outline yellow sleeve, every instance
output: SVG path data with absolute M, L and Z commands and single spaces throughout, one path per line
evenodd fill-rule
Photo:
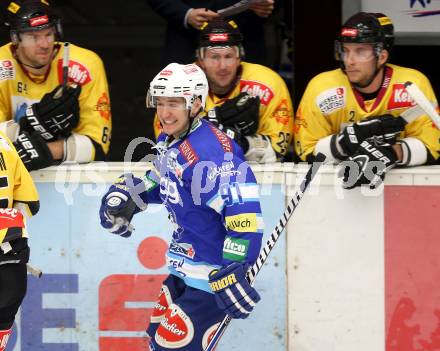
M 428 116 L 424 115 L 406 126 L 405 130 L 404 137 L 413 137 L 418 139 L 423 142 L 423 143 L 429 151 L 434 160 L 438 160 L 440 156 L 440 131 L 434 124 Z M 413 80 L 431 103 L 436 107 L 439 112 L 438 103 L 431 85 L 427 77 L 419 72 L 418 71 L 417 79 L 413 79 Z
M 287 152 L 292 139 L 293 121 L 293 108 L 292 103 L 288 89 L 282 78 L 273 73 L 273 77 L 271 87 L 273 89 L 274 95 L 272 99 L 267 106 L 263 105 L 260 105 L 260 113 L 259 126 L 257 134 L 266 135 L 270 137 L 272 146 L 278 156 L 284 156 Z
M 110 102 L 107 79 L 103 63 L 101 59 L 96 54 L 92 53 L 92 61 L 90 69 L 92 77 L 90 81 L 82 86 L 82 90 L 79 98 L 80 112 L 80 120 L 79 124 L 74 130 L 74 132 L 87 136 L 92 139 L 94 143 L 101 146 L 103 152 L 107 154 L 109 149 L 111 132 L 112 127 Z M 95 158 L 98 156 L 95 149 Z
M 3 91 L 7 88 L 6 84 L 2 84 L 4 85 L 0 85 L 0 123 L 3 122 L 7 121 L 11 119 L 11 113 L 8 107 L 7 101 L 5 95 L 5 91 Z
M 301 99 L 294 121 L 294 148 L 296 153 L 300 158 L 301 160 L 306 161 L 308 156 L 313 154 L 316 145 L 319 140 L 329 135 L 336 133 L 332 127 L 326 116 L 323 115 L 315 102 L 317 95 L 317 90 L 315 87 L 316 78 L 310 81 Z

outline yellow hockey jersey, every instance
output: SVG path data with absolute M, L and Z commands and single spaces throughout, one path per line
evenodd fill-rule
M 432 103 L 438 106 L 437 101 L 430 83 L 426 76 L 416 70 L 395 65 L 387 64 L 385 70 L 385 78 L 377 96 L 374 100 L 365 101 L 359 93 L 353 89 L 345 73 L 340 69 L 322 73 L 314 77 L 309 83 L 302 98 L 295 117 L 294 132 L 294 149 L 298 156 L 305 161 L 311 156 L 318 141 L 327 136 L 337 133 L 348 124 L 356 122 L 371 116 L 377 116 L 388 114 L 398 117 L 402 112 L 415 105 L 405 89 L 404 83 L 408 81 L 415 83 Z M 438 159 L 440 154 L 440 132 L 425 114 L 407 125 L 401 137 L 413 137 L 418 139 L 427 147 L 433 159 Z
M 103 148 L 104 153 L 108 153 L 111 130 L 111 116 L 110 103 L 107 80 L 102 60 L 92 51 L 69 44 L 69 60 L 68 81 L 80 84 L 82 88 L 79 98 L 80 114 L 80 120 L 78 125 L 73 131 L 79 134 L 86 135 Z M 0 47 L 0 122 L 12 119 L 16 121 L 25 114 L 26 108 L 36 102 L 40 101 L 45 94 L 51 91 L 63 82 L 63 72 L 62 68 L 63 54 L 62 43 L 57 43 L 56 48 L 60 48 L 56 54 L 45 77 L 31 77 L 19 62 L 14 58 L 13 47 L 10 43 Z
M 29 173 L 24 165 L 10 140 L 4 134 L 0 132 L 0 243 L 16 239 L 20 237 L 28 237 L 25 224 L 25 217 L 29 217 L 35 214 L 39 208 L 39 203 L 38 194 L 33 181 Z M 22 213 L 25 215 L 23 218 Z
M 225 97 L 221 98 L 215 95 L 210 92 L 206 101 L 205 111 L 209 111 L 215 107 L 223 104 L 226 100 L 231 99 L 237 96 L 242 92 L 246 92 L 253 96 L 260 96 L 260 101 L 259 126 L 256 134 L 270 136 L 272 146 L 278 156 L 285 155 L 292 138 L 293 120 L 293 109 L 289 91 L 285 83 L 277 73 L 270 69 L 261 65 L 244 62 L 242 61 L 240 78 L 231 92 Z M 155 115 L 154 127 L 156 138 L 161 131 L 160 122 Z

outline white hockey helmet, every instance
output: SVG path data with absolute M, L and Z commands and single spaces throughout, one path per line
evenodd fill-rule
M 151 82 L 147 95 L 146 102 L 147 108 L 156 108 L 156 97 L 183 97 L 185 100 L 185 108 L 189 110 L 191 109 L 196 98 L 200 98 L 203 110 L 205 107 L 206 100 L 208 93 L 208 82 L 205 74 L 201 68 L 194 64 L 189 64 L 185 65 L 176 63 L 171 63 L 159 72 Z

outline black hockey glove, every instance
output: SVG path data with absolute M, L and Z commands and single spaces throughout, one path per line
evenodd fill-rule
M 395 117 L 388 114 L 376 117 L 370 117 L 347 126 L 341 131 L 337 137 L 337 141 L 346 155 L 351 156 L 356 152 L 362 142 L 368 138 L 375 137 L 379 143 L 394 144 L 396 143 L 396 138 L 399 133 L 403 131 L 407 123 L 401 116 Z
M 342 168 L 339 173 L 339 177 L 343 177 L 343 188 L 348 189 L 352 189 L 363 184 L 367 184 L 371 189 L 375 189 L 383 182 L 386 172 L 390 169 L 394 167 L 397 161 L 397 157 L 392 147 L 392 145 L 383 143 L 378 143 L 376 139 L 370 138 L 362 142 L 356 152 L 348 160 L 341 163 Z
M 55 162 L 51 153 L 46 143 L 43 139 L 38 133 L 34 133 L 30 136 L 28 132 L 23 132 L 17 136 L 17 140 L 13 143 L 21 159 L 26 167 L 29 171 L 36 170 L 50 166 L 54 164 Z
M 21 118 L 19 122 L 21 130 L 30 133 L 36 131 L 47 141 L 57 140 L 58 136 L 65 137 L 69 136 L 73 128 L 77 126 L 79 122 L 79 105 L 78 100 L 81 90 L 81 86 L 77 84 L 71 84 L 66 87 L 60 86 L 56 87 L 53 91 L 44 95 L 41 101 L 27 108 L 26 115 Z
M 232 127 L 238 130 L 243 135 L 252 135 L 256 133 L 258 129 L 260 98 L 258 97 L 252 97 L 244 92 L 234 98 L 226 101 L 223 105 L 215 107 L 215 114 L 219 124 L 225 127 Z

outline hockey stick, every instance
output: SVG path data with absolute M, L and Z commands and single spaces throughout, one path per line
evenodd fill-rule
M 319 153 L 316 157 L 314 162 L 307 172 L 299 188 L 289 202 L 285 210 L 278 223 L 273 230 L 265 246 L 261 250 L 258 259 L 254 264 L 247 272 L 247 279 L 252 285 L 257 275 L 263 266 L 278 239 L 281 235 L 294 211 L 298 205 L 306 190 L 326 158 L 323 154 Z M 212 351 L 215 347 L 232 319 L 229 315 L 226 315 L 207 346 L 204 351 Z
M 405 88 L 411 97 L 423 110 L 429 117 L 439 130 L 440 128 L 440 116 L 427 98 L 424 94 L 415 83 L 409 81 L 405 83 Z
M 28 272 L 38 278 L 42 278 L 41 277 L 43 273 L 39 268 L 35 267 L 28 263 L 27 262 L 26 267 Z
M 260 2 L 262 0 L 242 0 L 230 6 L 223 9 L 217 11 L 218 14 L 223 18 L 231 16 L 240 13 L 249 9 L 251 4 Z
M 232 15 L 240 13 L 248 9 L 250 5 L 250 0 L 241 0 L 235 4 L 223 9 L 217 11 L 217 12 L 220 16 L 224 18 L 225 17 L 232 16 Z

